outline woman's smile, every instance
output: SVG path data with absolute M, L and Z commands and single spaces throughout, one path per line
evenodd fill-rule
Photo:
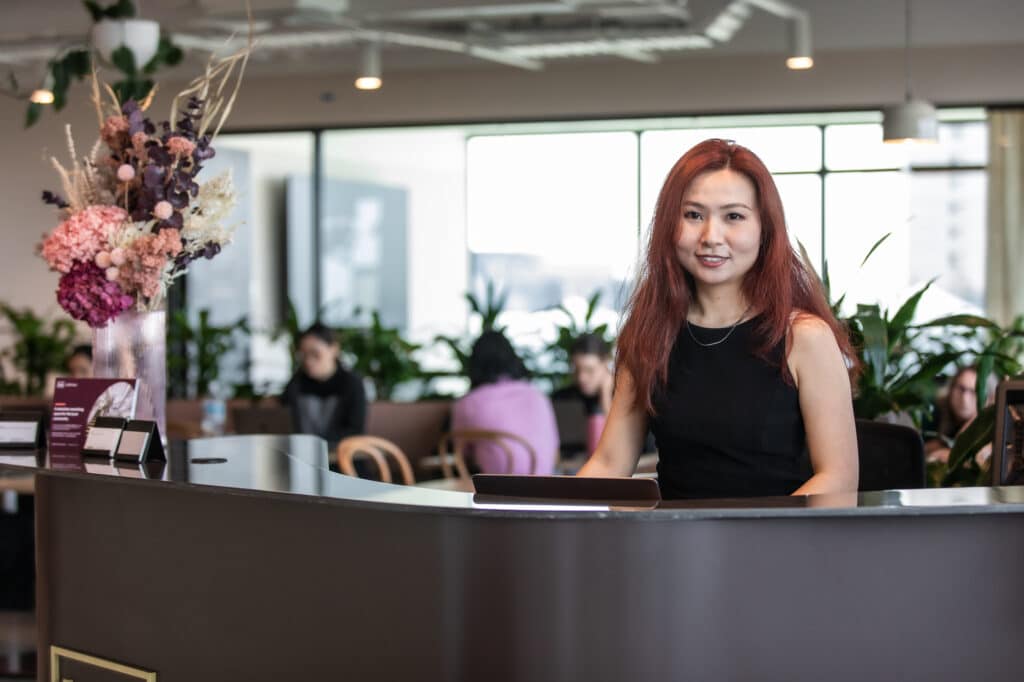
M 729 259 L 725 256 L 707 255 L 698 255 L 697 260 L 701 265 L 707 268 L 717 268 L 723 265 Z

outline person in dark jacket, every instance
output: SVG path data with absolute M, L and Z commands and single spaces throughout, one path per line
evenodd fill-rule
M 344 367 L 340 360 L 340 347 L 332 330 L 321 323 L 315 323 L 302 333 L 298 343 L 299 369 L 286 386 L 280 399 L 282 403 L 291 407 L 294 429 L 298 433 L 314 434 L 324 438 L 332 450 L 343 438 L 364 433 L 367 410 L 366 396 L 362 376 Z

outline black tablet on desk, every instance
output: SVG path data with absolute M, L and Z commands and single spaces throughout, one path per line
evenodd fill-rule
M 601 478 L 566 476 L 541 476 L 478 474 L 472 477 L 475 490 L 474 504 L 510 504 L 553 505 L 610 506 L 654 508 L 660 501 L 660 492 L 656 481 L 649 478 Z

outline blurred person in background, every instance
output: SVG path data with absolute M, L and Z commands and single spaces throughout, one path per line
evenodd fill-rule
M 91 345 L 85 344 L 75 346 L 72 351 L 65 360 L 65 368 L 66 376 L 72 378 L 88 378 L 93 376 L 93 358 Z
M 291 408 L 294 432 L 317 435 L 325 439 L 332 450 L 346 437 L 364 433 L 367 411 L 367 403 L 362 376 L 344 367 L 340 359 L 340 347 L 332 330 L 321 323 L 315 323 L 299 335 L 298 345 L 299 369 L 287 384 L 280 398 L 281 402 Z
M 548 397 L 528 381 L 526 368 L 506 337 L 498 331 L 486 331 L 473 344 L 468 366 L 471 391 L 453 404 L 451 426 L 453 431 L 470 430 L 500 431 L 516 435 L 529 442 L 536 455 L 536 469 L 531 473 L 528 452 L 520 443 L 507 441 L 514 455 L 513 468 L 509 472 L 504 451 L 496 444 L 484 442 L 475 443 L 473 462 L 482 473 L 552 474 L 557 464 L 559 442 L 554 410 Z
M 975 366 L 966 366 L 958 370 L 951 378 L 944 393 L 939 396 L 937 415 L 937 437 L 926 442 L 925 447 L 927 461 L 947 462 L 952 445 L 957 435 L 965 429 L 977 416 L 977 371 Z M 998 379 L 993 373 L 987 380 L 986 405 L 994 404 Z M 978 456 L 979 464 L 991 455 L 991 446 L 987 446 L 980 451 Z

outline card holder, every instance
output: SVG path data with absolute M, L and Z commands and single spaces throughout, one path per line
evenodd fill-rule
M 162 461 L 166 460 L 157 424 L 148 420 L 130 420 L 124 427 L 114 455 L 116 460 L 142 463 L 148 461 Z
M 110 417 L 97 417 L 88 429 L 82 451 L 83 456 L 113 458 L 118 447 L 127 422 L 124 418 Z

